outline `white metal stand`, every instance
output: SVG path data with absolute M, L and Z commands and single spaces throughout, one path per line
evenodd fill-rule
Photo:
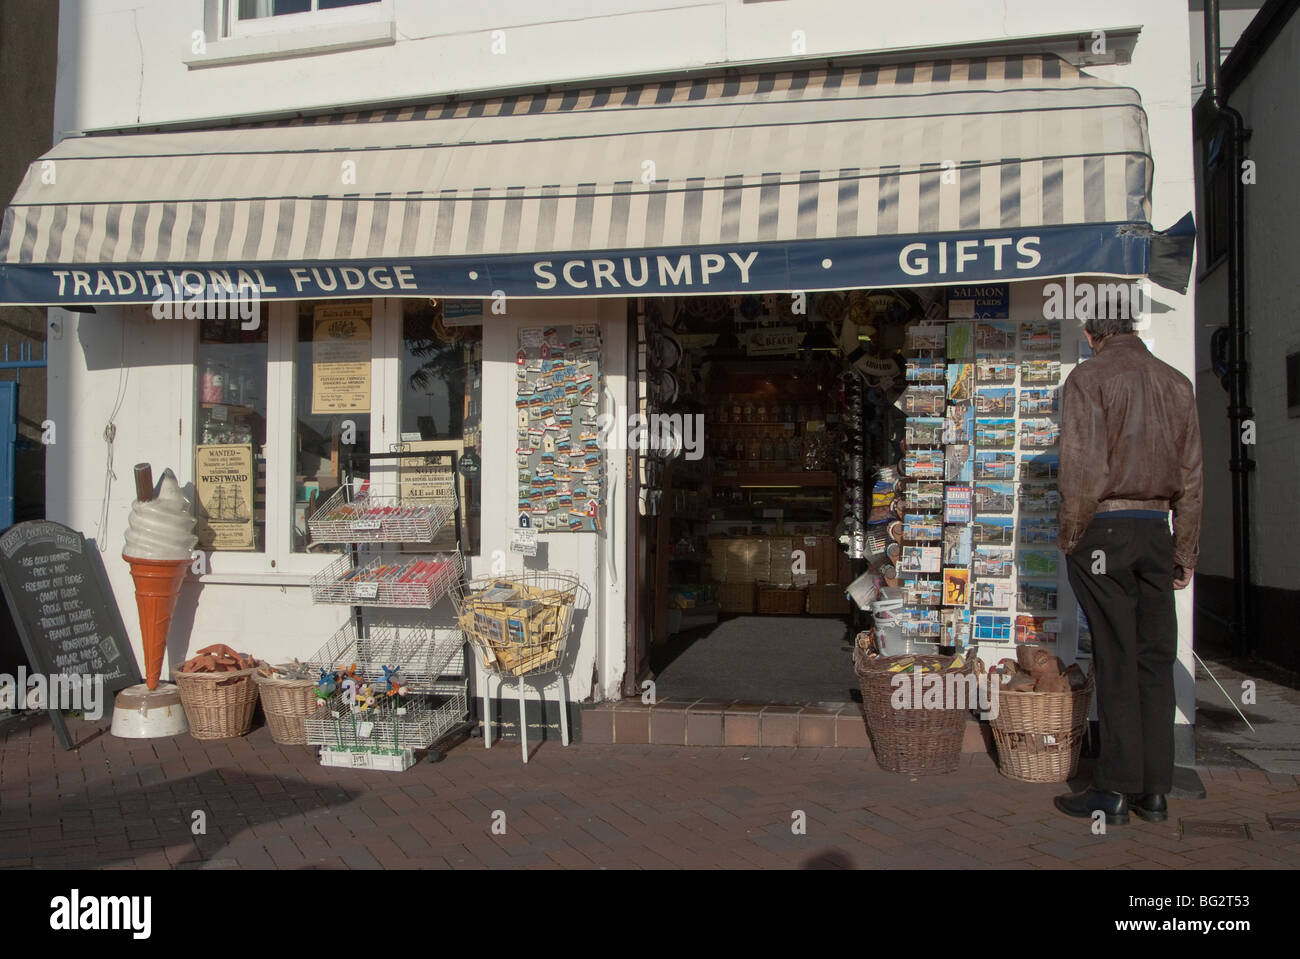
M 483 697 L 483 711 L 484 721 L 483 736 L 485 748 L 491 748 L 493 737 L 493 717 L 491 691 L 492 676 L 488 675 L 484 680 Z M 556 672 L 555 679 L 559 688 L 560 696 L 559 701 L 562 744 L 567 747 L 571 742 L 567 711 L 568 704 L 567 693 L 567 682 L 563 674 Z M 529 758 L 527 740 L 525 687 L 526 681 L 524 677 L 519 677 L 517 692 L 519 704 L 521 746 L 523 762 L 527 763 Z M 545 690 L 549 687 L 549 683 L 541 687 L 542 701 L 545 702 Z M 504 690 L 505 683 L 502 679 L 498 690 Z

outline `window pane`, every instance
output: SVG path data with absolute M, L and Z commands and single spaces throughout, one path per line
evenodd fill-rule
M 352 458 L 370 451 L 370 414 L 372 303 L 371 299 L 299 302 L 295 373 L 296 411 L 293 440 L 295 472 L 295 500 L 292 531 L 293 551 L 306 551 L 306 509 L 314 495 L 322 502 L 340 485 L 344 471 L 350 470 L 353 476 L 369 476 L 367 463 Z
M 240 19 L 251 19 L 295 13 L 305 12 L 312 9 L 311 0 L 239 0 L 238 15 Z
M 262 552 L 265 548 L 265 468 L 267 369 L 267 307 L 263 306 L 257 329 L 245 330 L 239 318 L 201 319 L 196 374 L 195 482 L 198 501 L 198 523 L 199 547 L 206 550 Z
M 379 0 L 319 0 L 318 9 L 327 9 L 365 4 L 379 2 Z
M 482 326 L 447 326 L 444 322 L 441 303 L 436 307 L 423 300 L 404 300 L 403 305 L 403 338 L 401 356 L 400 438 L 408 449 L 452 449 L 465 461 L 457 481 L 462 510 L 461 543 L 467 553 L 476 554 L 479 548 L 481 477 L 475 466 L 481 462 L 480 408 L 481 404 Z M 418 468 L 418 463 L 404 462 L 408 468 Z

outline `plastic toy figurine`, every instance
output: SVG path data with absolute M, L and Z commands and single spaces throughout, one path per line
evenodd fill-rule
M 328 699 L 338 688 L 338 677 L 337 673 L 323 669 L 320 669 L 320 678 L 316 685 L 315 694 L 318 702 L 322 702 Z

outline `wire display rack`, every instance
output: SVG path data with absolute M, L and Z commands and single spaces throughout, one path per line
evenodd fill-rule
M 309 661 L 314 668 L 330 672 L 355 666 L 356 675 L 363 681 L 378 684 L 386 682 L 386 667 L 411 694 L 424 695 L 446 690 L 446 683 L 438 683 L 441 676 L 459 673 L 461 664 L 452 662 L 465 643 L 460 629 L 451 626 L 430 628 L 418 626 L 366 625 L 359 632 L 354 619 L 348 619 Z
M 398 496 L 371 496 L 368 490 L 354 491 L 352 483 L 344 483 L 315 512 L 308 522 L 308 529 L 313 543 L 326 544 L 353 543 L 430 543 L 445 525 L 455 517 L 455 504 L 432 503 L 404 505 Z
M 361 711 L 346 702 L 342 694 L 336 694 L 317 708 L 317 714 L 304 722 L 308 744 L 324 747 L 336 752 L 353 752 L 395 756 L 431 746 L 462 722 L 467 710 L 467 691 L 462 683 L 441 684 L 430 699 L 406 699 L 400 704 L 383 704 L 372 710 Z
M 313 602 L 376 607 L 432 609 L 460 579 L 463 572 L 463 558 L 459 551 L 447 554 L 437 554 L 426 559 L 406 558 L 393 559 L 379 556 L 362 566 L 360 573 L 356 575 L 358 559 L 352 551 L 339 556 L 310 580 Z M 418 580 L 412 578 L 402 579 L 409 574 L 424 576 Z M 428 563 L 439 563 L 438 567 L 420 567 Z M 393 567 L 386 577 L 384 567 Z

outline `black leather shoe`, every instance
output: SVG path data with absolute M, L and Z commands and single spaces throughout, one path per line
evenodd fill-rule
M 1130 820 L 1127 801 L 1123 793 L 1090 789 L 1084 792 L 1055 797 L 1054 804 L 1061 811 L 1075 818 L 1090 818 L 1098 810 L 1104 811 L 1107 825 L 1127 825 Z
M 1149 822 L 1164 822 L 1168 818 L 1166 797 L 1164 794 L 1145 793 L 1141 794 L 1128 794 L 1126 798 L 1130 810 L 1142 819 Z

